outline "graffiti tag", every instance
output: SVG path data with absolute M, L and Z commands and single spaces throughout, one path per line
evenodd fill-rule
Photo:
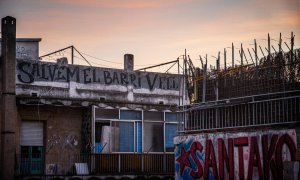
M 191 139 L 182 144 L 177 145 L 175 150 L 176 156 L 176 172 L 178 179 L 188 179 L 187 177 L 194 179 L 209 179 L 213 177 L 215 179 L 250 179 L 257 177 L 260 179 L 270 179 L 271 175 L 275 179 L 283 179 L 283 161 L 292 161 L 296 160 L 296 150 L 295 131 L 288 133 L 261 134 L 254 136 L 251 133 L 249 136 L 221 137 L 213 139 L 206 138 L 201 140 Z

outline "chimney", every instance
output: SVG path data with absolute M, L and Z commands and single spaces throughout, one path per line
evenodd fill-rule
M 61 66 L 67 66 L 68 65 L 68 61 L 66 57 L 61 57 L 63 58 L 60 58 L 56 60 L 58 65 Z
M 2 41 L 1 52 L 2 50 L 1 59 L 1 66 L 0 64 L 1 72 L 1 86 L 2 90 L 0 96 L 1 101 L 0 104 L 0 121 L 1 125 L 0 142 L 0 152 L 1 156 L 0 163 L 0 179 L 6 180 L 14 178 L 15 161 L 16 137 L 17 127 L 17 111 L 15 90 L 16 65 L 16 19 L 12 17 L 7 16 L 1 20 Z
M 124 70 L 133 71 L 134 65 L 134 55 L 132 54 L 125 54 L 124 57 Z

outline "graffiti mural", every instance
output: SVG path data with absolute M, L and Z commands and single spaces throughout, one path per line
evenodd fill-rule
M 84 84 L 112 85 L 126 86 L 131 85 L 136 89 L 140 89 L 142 88 L 152 90 L 156 89 L 173 90 L 179 90 L 180 79 L 180 75 L 157 73 L 134 71 L 128 71 L 116 69 L 112 69 L 96 67 L 90 67 L 75 65 L 59 65 L 55 63 L 35 61 L 17 60 L 17 65 L 16 69 L 17 73 L 16 79 L 17 78 L 18 83 L 29 84 L 36 82 L 74 82 Z
M 249 179 L 282 179 L 283 175 L 283 161 L 296 161 L 296 135 L 295 130 L 282 130 L 280 131 L 265 131 L 242 133 L 226 133 L 204 134 L 193 135 L 181 137 L 175 137 L 174 141 L 175 145 L 175 157 L 176 179 Z
M 76 133 L 72 132 L 59 132 L 61 133 L 57 134 L 50 135 L 48 139 L 47 140 L 47 144 L 46 153 L 50 152 L 53 149 L 58 149 L 62 151 L 69 150 L 75 150 L 78 145 L 79 141 L 77 136 Z

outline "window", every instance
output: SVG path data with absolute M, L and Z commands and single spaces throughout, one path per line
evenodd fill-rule
M 178 119 L 179 113 L 166 112 L 165 114 L 166 122 L 178 122 Z
M 98 153 L 105 152 L 109 152 L 110 150 L 109 141 L 111 132 L 110 123 L 109 121 L 104 121 L 100 122 L 96 122 L 95 127 L 95 152 Z
M 95 108 L 95 114 L 96 118 L 107 119 L 119 119 L 119 110 L 117 109 L 107 109 Z
M 164 121 L 164 112 L 150 111 L 144 111 L 144 120 L 147 121 Z
M 149 122 L 145 122 L 144 125 L 144 152 L 148 153 L 149 152 L 163 152 L 164 150 L 164 142 L 163 123 Z
M 142 120 L 142 113 L 141 111 L 125 110 L 121 110 L 120 113 L 120 119 L 125 120 Z
M 176 134 L 177 130 L 177 126 L 180 118 L 180 113 L 166 112 L 165 115 L 165 122 L 166 120 L 165 127 L 165 148 L 166 152 L 173 152 L 174 150 L 174 148 L 173 139 Z
M 21 150 L 21 155 L 20 170 L 22 174 L 27 174 L 34 175 L 41 174 L 43 173 L 44 165 L 44 155 L 43 136 L 43 124 L 42 122 L 34 121 L 22 121 L 20 132 Z
M 134 123 L 128 122 L 119 122 L 119 129 L 120 127 L 119 133 L 120 131 L 119 136 L 120 134 L 119 138 L 120 146 L 119 144 L 120 150 L 118 151 L 123 152 L 133 152 L 134 150 Z
M 95 113 L 96 118 L 95 129 L 95 153 L 112 152 L 133 152 L 137 153 L 162 152 L 173 152 L 174 150 L 173 139 L 177 131 L 178 120 L 180 117 L 179 113 L 155 111 L 147 111 L 116 109 L 104 109 L 96 108 Z
M 173 139 L 176 134 L 177 130 L 177 124 L 169 124 L 169 123 L 165 125 L 165 146 L 166 152 L 174 152 L 174 148 Z

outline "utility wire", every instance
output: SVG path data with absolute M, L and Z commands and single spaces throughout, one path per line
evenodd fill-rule
M 54 55 L 58 55 L 55 53 L 61 53 L 62 51 L 67 53 L 71 55 L 73 55 L 67 51 L 66 50 L 70 48 L 74 48 L 74 49 L 81 57 L 74 55 L 73 56 L 79 59 L 83 60 L 89 64 L 91 66 L 93 65 L 89 62 L 93 62 L 92 63 L 103 67 L 110 68 L 114 68 L 116 67 L 106 65 L 93 61 L 87 60 L 83 55 L 87 56 L 91 58 L 95 59 L 109 63 L 111 63 L 115 65 L 122 65 L 124 64 L 116 61 L 112 61 L 101 58 L 96 57 L 88 54 L 84 52 L 78 50 L 73 46 L 68 46 L 68 47 L 61 49 L 45 55 L 41 56 L 40 58 L 43 60 L 42 58 L 45 57 L 49 57 L 54 54 Z M 144 67 L 139 69 L 144 69 L 145 67 L 149 66 L 156 66 L 157 64 L 136 64 L 133 66 L 140 66 Z M 56 61 L 54 60 L 53 60 L 51 61 Z M 180 67 L 182 68 L 181 65 Z
M 107 60 L 102 58 L 100 58 L 96 57 L 92 55 L 90 55 L 84 52 L 80 51 L 81 53 L 89 57 L 102 61 L 110 63 L 123 65 L 124 64 L 116 61 Z M 148 66 L 157 65 L 155 64 L 136 64 L 133 66 L 146 66 L 144 67 Z
M 118 64 L 122 64 L 124 63 L 120 63 L 115 61 L 111 61 L 99 58 L 85 53 L 81 51 L 81 53 L 89 57 L 102 61 L 110 63 Z

